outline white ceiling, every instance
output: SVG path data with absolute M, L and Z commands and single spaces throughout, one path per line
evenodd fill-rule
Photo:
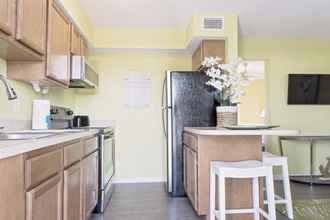
M 94 24 L 98 27 L 131 27 L 138 28 L 143 27 L 147 28 L 164 27 L 186 27 L 191 16 L 196 13 L 208 14 L 209 13 L 231 13 L 239 15 L 240 34 L 244 37 L 255 38 L 285 38 L 308 39 L 330 39 L 330 0 L 93 0 L 80 0 L 84 8 Z

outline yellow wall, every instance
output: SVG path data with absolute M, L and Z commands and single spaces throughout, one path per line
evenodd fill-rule
M 91 43 L 96 48 L 110 48 L 114 49 L 118 48 L 127 49 L 134 49 L 138 48 L 143 49 L 180 50 L 184 50 L 188 48 L 192 42 L 201 39 L 226 39 L 226 44 L 228 61 L 233 61 L 237 58 L 238 50 L 238 17 L 235 15 L 207 14 L 205 15 L 199 14 L 193 16 L 188 26 L 184 29 L 179 27 L 167 28 L 94 28 L 93 38 Z M 225 20 L 224 30 L 218 31 L 207 31 L 203 30 L 202 25 L 203 17 L 206 16 L 222 16 Z
M 147 49 L 186 49 L 185 32 L 178 28 L 152 28 L 154 29 L 146 28 L 97 28 L 94 32 L 93 45 L 97 48 L 126 48 L 130 49 L 134 48 Z
M 244 88 L 245 94 L 240 100 L 239 111 L 239 123 L 244 124 L 264 124 L 265 122 L 265 118 L 261 116 L 264 109 L 265 111 L 266 105 L 266 80 L 257 80 L 253 82 L 248 86 L 249 87 Z
M 269 104 L 269 123 L 281 125 L 283 128 L 296 129 L 302 129 L 303 132 L 330 132 L 330 106 L 301 106 L 287 105 L 287 87 L 288 83 L 287 79 L 289 73 L 330 73 L 330 41 L 290 41 L 244 40 L 240 42 L 240 56 L 249 59 L 259 59 L 266 60 L 266 74 L 267 101 Z M 300 144 L 286 143 L 289 157 L 289 165 L 291 173 L 300 174 L 308 172 L 309 166 L 309 147 L 305 144 Z M 325 160 L 325 157 L 330 156 L 329 142 L 317 143 L 316 167 Z M 278 152 L 278 148 L 277 141 L 273 138 L 270 142 L 271 151 Z
M 116 158 L 117 170 L 116 179 L 123 181 L 134 181 L 147 180 L 151 181 L 164 179 L 166 174 L 165 169 L 165 148 L 161 120 L 161 105 L 162 83 L 167 69 L 174 70 L 186 70 L 190 68 L 191 64 L 191 57 L 183 55 L 151 53 L 118 53 L 110 55 L 97 55 L 90 58 L 100 73 L 100 80 L 101 84 L 96 94 L 86 95 L 86 91 L 81 95 L 77 94 L 76 99 L 76 106 L 79 112 L 90 114 L 92 119 L 103 120 L 116 120 Z M 123 88 L 123 82 L 124 78 L 129 71 L 134 71 L 151 74 L 152 82 L 152 99 L 150 107 L 140 109 L 128 108 L 124 106 L 125 100 Z

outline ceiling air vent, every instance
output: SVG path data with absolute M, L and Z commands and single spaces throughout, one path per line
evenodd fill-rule
M 224 18 L 222 17 L 204 17 L 203 20 L 203 29 L 208 30 L 215 30 L 213 31 L 223 30 L 224 28 Z

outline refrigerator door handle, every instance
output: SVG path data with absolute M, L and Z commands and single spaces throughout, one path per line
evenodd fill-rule
M 165 119 L 164 115 L 166 112 L 166 108 L 164 107 L 162 107 L 162 124 L 163 132 L 166 138 L 167 138 L 167 133 L 165 125 Z
M 168 131 L 166 130 L 169 130 L 165 128 L 167 128 L 165 124 L 166 123 L 164 115 L 166 114 L 167 115 L 168 110 L 173 108 L 171 107 L 164 107 L 163 105 L 162 110 L 162 122 L 163 132 L 166 138 L 168 137 Z
M 167 98 L 166 96 L 167 90 L 166 92 L 167 88 L 166 89 L 167 82 L 167 78 L 165 78 L 164 82 L 163 80 L 162 96 L 162 108 L 161 106 L 162 112 L 162 124 L 164 136 L 167 138 L 167 132 L 165 119 L 164 115 L 167 114 L 167 109 L 166 102 L 165 98 Z

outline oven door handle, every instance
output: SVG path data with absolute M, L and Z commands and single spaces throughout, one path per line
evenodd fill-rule
M 106 184 L 106 183 L 103 178 L 106 174 L 104 169 L 105 158 L 105 154 L 104 156 L 106 142 L 112 142 L 111 148 L 112 154 L 112 158 L 111 156 L 113 167 L 113 171 L 110 177 L 109 176 L 109 180 L 111 180 L 115 174 L 116 169 L 115 156 L 115 140 L 112 134 L 110 135 L 106 135 L 102 134 L 101 137 L 101 148 L 102 156 L 101 154 L 102 160 L 102 161 L 100 165 L 101 166 L 102 182 L 103 185 Z
M 111 178 L 112 179 L 113 178 L 116 172 L 116 168 L 115 153 L 116 153 L 115 146 L 115 140 L 113 137 L 112 150 L 112 154 L 113 168 L 113 172 Z

